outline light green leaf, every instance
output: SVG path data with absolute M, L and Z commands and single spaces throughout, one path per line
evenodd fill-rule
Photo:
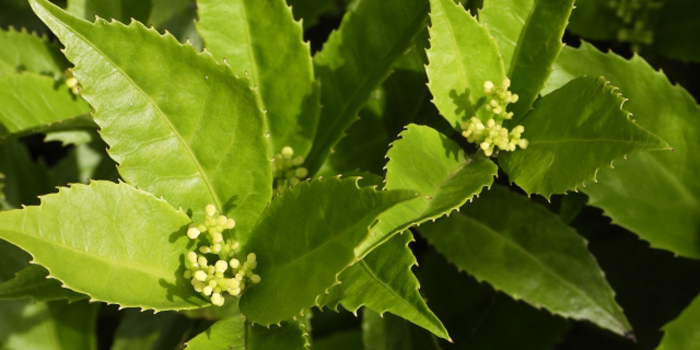
M 124 311 L 121 321 L 114 335 L 114 341 L 110 350 L 161 350 L 179 349 L 191 333 L 191 327 L 193 322 L 185 317 L 175 312 L 163 312 L 154 314 L 152 311 L 144 312 L 134 309 L 129 309 Z
M 32 161 L 30 154 L 23 144 L 15 140 L 0 145 L 0 172 L 4 174 L 4 186 L 3 191 L 5 198 L 6 209 L 14 208 L 18 208 L 24 205 L 33 205 L 39 203 L 38 196 L 56 191 L 52 184 L 49 172 L 42 160 L 36 162 Z
M 123 23 L 129 22 L 131 17 L 141 22 L 145 22 L 149 17 L 152 5 L 150 0 L 111 0 L 107 1 L 101 0 L 67 0 L 68 5 L 66 11 L 76 16 L 89 21 L 94 21 L 96 16 L 108 19 L 114 19 Z
M 88 185 L 75 185 L 70 188 L 61 188 L 58 194 L 43 196 L 41 206 L 32 206 L 0 213 L 0 237 L 32 253 L 35 262 L 49 269 L 51 277 L 59 279 L 69 288 L 77 292 L 88 294 L 94 300 L 117 303 L 124 307 L 139 307 L 158 310 L 191 309 L 209 304 L 193 290 L 189 282 L 182 277 L 187 240 L 184 230 L 191 221 L 183 211 L 177 211 L 164 201 L 129 185 L 96 181 Z M 128 288 L 116 288 L 128 282 Z
M 519 95 L 519 100 L 509 110 L 513 112 L 515 116 L 509 124 L 516 125 L 527 113 L 543 88 L 552 70 L 552 66 L 563 46 L 561 40 L 568 22 L 569 17 L 574 7 L 574 0 L 518 0 L 514 1 L 498 0 L 488 0 L 480 14 L 481 23 L 487 22 L 495 35 L 503 56 L 505 65 L 508 69 L 508 75 L 513 83 L 510 90 Z
M 338 31 L 332 33 L 321 51 L 314 58 L 315 71 L 321 82 L 321 101 L 323 106 L 318 129 L 313 145 L 306 164 L 311 174 L 315 173 L 322 164 L 332 148 L 340 139 L 343 133 L 356 119 L 357 114 L 375 89 L 390 74 L 393 63 L 402 56 L 411 44 L 414 36 L 424 27 L 427 17 L 429 5 L 427 0 L 366 0 L 360 2 L 346 13 Z
M 239 240 L 245 241 L 256 220 L 272 196 L 271 162 L 263 115 L 256 103 L 256 97 L 245 79 L 236 77 L 228 66 L 217 64 L 211 55 L 197 53 L 192 46 L 179 44 L 171 35 L 162 36 L 134 21 L 129 26 L 97 20 L 95 25 L 73 17 L 44 0 L 31 0 L 33 8 L 66 46 L 65 54 L 76 66 L 73 72 L 84 87 L 81 94 L 95 109 L 94 117 L 101 130 L 101 135 L 110 146 L 109 154 L 119 165 L 119 171 L 125 181 L 166 199 L 171 205 L 192 211 L 194 221 L 203 219 L 205 205 L 214 204 L 219 211 L 236 220 L 236 235 Z
M 494 115 L 480 107 L 485 101 L 483 83 L 488 80 L 498 84 L 506 77 L 504 66 L 495 40 L 485 26 L 479 24 L 477 20 L 460 5 L 451 0 L 431 0 L 431 26 L 429 30 L 431 46 L 427 53 L 430 64 L 426 68 L 429 79 L 429 87 L 434 97 L 433 101 L 442 115 L 456 130 L 461 130 L 461 122 L 475 115 L 485 122 Z
M 673 350 L 694 349 L 700 347 L 700 328 L 697 327 L 700 322 L 700 295 L 686 308 L 678 318 L 663 327 L 665 334 L 657 350 Z
M 245 250 L 257 254 L 258 267 L 255 272 L 262 277 L 262 281 L 245 292 L 241 299 L 240 309 L 251 321 L 265 326 L 297 316 L 306 308 L 313 306 L 318 296 L 337 283 L 337 277 L 341 271 L 356 261 L 354 249 L 369 233 L 369 228 L 379 215 L 398 203 L 415 198 L 418 192 L 406 190 L 378 191 L 371 187 L 358 188 L 356 178 L 339 179 L 334 177 L 305 182 L 285 191 L 274 199 L 259 221 Z
M 0 115 L 0 141 L 47 129 L 61 129 L 79 127 L 87 127 L 94 125 L 86 114 L 90 113 L 90 108 L 84 100 L 73 95 L 65 85 L 57 85 L 53 78 L 29 72 L 16 73 L 11 71 L 0 74 Z
M 599 169 L 612 166 L 612 162 L 631 153 L 645 151 L 666 150 L 671 149 L 663 140 L 635 123 L 630 117 L 630 113 L 621 108 L 625 101 L 615 87 L 601 77 L 583 77 L 574 80 L 535 103 L 535 109 L 524 118 L 521 122 L 525 129 L 523 135 L 529 142 L 527 149 L 503 153 L 499 158 L 499 165 L 508 174 L 510 181 L 514 182 L 529 194 L 534 193 L 542 195 L 548 198 L 553 194 L 561 194 L 571 190 L 577 191 L 580 186 L 586 186 L 586 181 L 596 181 L 596 174 Z
M 205 46 L 218 60 L 225 59 L 237 75 L 249 77 L 251 85 L 257 87 L 262 108 L 265 110 L 269 128 L 272 153 L 277 154 L 286 146 L 291 146 L 297 155 L 307 155 L 316 131 L 320 110 L 320 90 L 315 80 L 309 44 L 303 41 L 303 29 L 300 23 L 294 21 L 291 10 L 283 0 L 233 0 L 229 1 L 207 0 L 197 0 L 199 19 L 196 23 L 197 30 L 204 40 Z
M 88 298 L 86 295 L 74 292 L 61 286 L 61 282 L 54 279 L 49 279 L 49 272 L 44 267 L 37 265 L 32 265 L 18 272 L 14 278 L 0 284 L 0 299 L 8 300 L 30 298 L 37 302 L 60 300 L 64 299 L 70 302 Z
M 186 350 L 229 350 L 233 349 L 248 350 L 298 350 L 309 349 L 308 335 L 302 323 L 296 321 L 282 322 L 280 326 L 273 325 L 269 329 L 258 325 L 253 325 L 245 319 L 244 315 L 240 315 L 218 321 L 207 330 L 201 333 L 187 343 Z
M 421 231 L 435 248 L 461 269 L 465 270 L 481 281 L 487 281 L 497 289 L 503 291 L 516 299 L 522 299 L 536 307 L 544 307 L 556 314 L 579 320 L 587 320 L 623 336 L 632 328 L 614 298 L 614 293 L 592 255 L 587 250 L 587 242 L 547 209 L 503 187 L 495 186 L 489 192 L 483 193 L 479 201 L 462 207 L 461 213 L 421 227 Z
M 71 130 L 55 131 L 47 132 L 43 142 L 53 142 L 51 141 L 61 142 L 61 146 L 66 147 L 70 145 L 80 145 L 89 143 L 96 140 L 100 138 L 98 133 L 94 130 L 86 129 L 79 129 L 75 130 Z
M 60 53 L 57 43 L 50 43 L 46 37 L 39 37 L 30 33 L 25 29 L 18 31 L 11 28 L 6 31 L 0 29 L 0 45 L 3 49 L 0 52 L 0 72 L 8 72 L 27 71 L 39 74 L 44 74 L 52 77 L 56 80 L 60 80 L 63 76 L 63 71 L 68 67 L 68 63 L 64 56 Z
M 47 303 L 33 303 L 29 301 L 0 301 L 0 347 L 4 350 L 63 350 L 67 349 L 76 350 L 93 350 L 97 348 L 96 333 L 96 318 L 99 304 L 89 304 L 85 301 L 69 304 L 64 301 L 58 301 Z
M 419 283 L 411 271 L 411 267 L 417 264 L 416 258 L 408 247 L 409 242 L 413 240 L 412 234 L 407 231 L 390 239 L 375 249 L 361 260 L 342 272 L 339 279 L 342 283 L 332 288 L 329 294 L 322 294 L 317 303 L 337 310 L 337 305 L 341 304 L 346 309 L 355 313 L 363 305 L 376 313 L 382 314 L 389 312 L 424 328 L 445 339 L 450 339 L 447 331 L 437 317 L 432 313 L 419 293 Z
M 364 346 L 364 350 L 440 350 L 437 340 L 431 334 L 419 329 L 411 329 L 416 326 L 409 325 L 405 320 L 390 314 L 384 315 L 376 313 L 367 309 L 363 309 L 362 318 L 362 338 Z
M 592 184 L 584 190 L 590 197 L 589 204 L 602 208 L 616 223 L 635 233 L 655 247 L 669 250 L 687 257 L 700 258 L 700 184 L 697 180 L 700 170 L 700 107 L 689 93 L 681 87 L 672 85 L 664 74 L 656 71 L 638 56 L 628 60 L 613 54 L 604 54 L 585 42 L 579 49 L 565 48 L 557 62 L 557 69 L 548 82 L 553 90 L 575 77 L 586 74 L 603 75 L 615 85 L 620 87 L 631 100 L 625 103 L 625 109 L 633 113 L 638 123 L 670 143 L 675 152 L 656 152 L 631 154 L 626 161 L 616 162 L 614 170 L 604 169 L 597 174 L 599 184 Z
M 387 154 L 388 159 L 385 189 L 415 189 L 424 196 L 398 205 L 381 215 L 378 223 L 372 229 L 373 234 L 355 249 L 356 255 L 362 257 L 396 233 L 404 230 L 412 225 L 436 219 L 453 211 L 481 192 L 482 188 L 491 186 L 498 170 L 497 166 L 488 159 L 477 160 L 468 157 L 459 145 L 438 132 L 428 127 L 411 124 L 400 134 L 402 138 L 394 142 L 392 147 Z

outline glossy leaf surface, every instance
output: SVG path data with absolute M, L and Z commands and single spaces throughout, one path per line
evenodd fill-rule
M 339 279 L 342 283 L 332 288 L 329 294 L 322 294 L 319 299 L 319 304 L 335 309 L 339 303 L 346 309 L 356 313 L 360 307 L 364 306 L 377 313 L 382 314 L 389 312 L 424 328 L 445 339 L 449 339 L 447 331 L 437 317 L 432 313 L 419 293 L 419 283 L 411 271 L 411 267 L 418 264 L 408 245 L 414 238 L 409 231 L 395 236 L 375 249 L 361 260 L 342 272 Z
M 53 78 L 29 72 L 22 73 L 8 73 L 0 74 L 0 116 L 0 141 L 11 136 L 18 136 L 29 133 L 33 130 L 39 130 L 43 128 L 49 128 L 60 129 L 64 123 L 66 127 L 77 126 L 88 126 L 92 124 L 88 117 L 75 118 L 90 113 L 90 108 L 84 100 L 72 94 L 65 85 L 60 85 L 56 88 L 56 83 Z
M 57 44 L 49 42 L 46 37 L 39 37 L 24 30 L 18 31 L 11 28 L 6 31 L 0 29 L 0 46 L 4 49 L 0 51 L 0 72 L 6 72 L 27 71 L 50 76 L 57 80 L 63 77 L 63 72 L 68 66 L 68 62 L 60 52 Z
M 662 73 L 656 71 L 638 56 L 628 60 L 613 54 L 603 54 L 589 44 L 583 44 L 580 49 L 565 48 L 557 62 L 557 69 L 549 81 L 550 88 L 555 89 L 576 77 L 587 74 L 604 76 L 614 85 L 619 86 L 630 101 L 626 102 L 624 108 L 632 113 L 639 124 L 667 141 L 674 148 L 674 152 L 655 152 L 631 154 L 626 161 L 617 162 L 614 169 L 603 169 L 597 174 L 598 184 L 592 184 L 584 190 L 590 197 L 589 204 L 602 208 L 616 223 L 635 233 L 655 247 L 670 250 L 685 257 L 700 258 L 700 183 L 695 179 L 700 172 L 700 142 L 700 107 L 689 93 L 681 87 L 672 85 Z
M 18 272 L 14 278 L 5 282 L 0 284 L 0 299 L 19 299 L 30 298 L 36 302 L 52 301 L 65 299 L 71 302 L 87 298 L 86 295 L 74 292 L 61 286 L 61 282 L 57 280 L 48 278 L 49 273 L 44 267 L 37 265 L 32 265 Z
M 370 226 L 379 215 L 398 203 L 415 198 L 419 193 L 407 190 L 378 191 L 371 187 L 358 188 L 356 184 L 357 178 L 341 179 L 335 177 L 305 182 L 286 190 L 274 199 L 259 221 L 245 250 L 256 253 L 258 264 L 256 271 L 262 278 L 261 282 L 247 290 L 241 299 L 240 309 L 251 321 L 265 326 L 291 318 L 316 303 L 316 297 L 337 283 L 337 277 L 341 271 L 355 262 L 354 248 L 368 236 Z
M 166 199 L 171 205 L 192 211 L 194 220 L 203 218 L 205 205 L 214 204 L 219 211 L 236 219 L 236 236 L 244 242 L 255 221 L 271 197 L 271 170 L 264 118 L 256 103 L 256 96 L 245 79 L 236 77 L 230 68 L 216 63 L 211 55 L 197 53 L 192 46 L 179 44 L 170 34 L 163 36 L 137 22 L 132 22 L 129 26 L 97 20 L 94 24 L 75 18 L 44 0 L 32 0 L 32 7 L 66 46 L 65 54 L 76 66 L 73 72 L 84 87 L 81 94 L 95 109 L 94 117 L 101 130 L 102 137 L 110 146 L 109 154 L 119 165 L 119 171 L 125 181 Z
M 306 155 L 309 150 L 316 131 L 320 109 L 320 90 L 315 80 L 309 44 L 303 41 L 301 24 L 294 21 L 291 10 L 283 0 L 237 0 L 231 1 L 197 0 L 199 20 L 196 22 L 197 30 L 204 40 L 205 46 L 217 60 L 225 59 L 237 75 L 249 77 L 251 85 L 257 87 L 262 109 L 266 110 L 272 153 L 277 154 L 286 146 L 291 146 L 297 155 Z
M 664 327 L 665 336 L 657 350 L 691 349 L 700 347 L 700 330 L 697 325 L 700 324 L 700 297 L 697 297 L 683 312 L 679 317 Z
M 611 166 L 612 162 L 631 153 L 643 151 L 670 150 L 669 145 L 652 133 L 644 129 L 632 120 L 629 113 L 621 107 L 625 100 L 620 96 L 615 87 L 607 82 L 604 78 L 583 77 L 574 80 L 535 103 L 535 110 L 526 116 L 521 123 L 525 129 L 523 135 L 529 142 L 528 148 L 512 152 L 503 152 L 499 158 L 499 165 L 508 174 L 510 181 L 514 182 L 529 194 L 534 193 L 542 195 L 548 198 L 553 194 L 560 194 L 586 186 L 586 181 L 595 181 L 598 169 Z
M 70 188 L 62 188 L 58 194 L 43 196 L 41 206 L 34 206 L 0 213 L 0 237 L 24 249 L 33 255 L 35 261 L 48 269 L 52 277 L 59 279 L 70 289 L 87 294 L 94 300 L 118 303 L 124 307 L 139 307 L 158 310 L 195 308 L 208 304 L 202 298 L 198 297 L 187 280 L 182 277 L 185 248 L 189 240 L 183 232 L 190 220 L 184 212 L 175 210 L 168 203 L 129 185 L 97 181 L 87 185 L 75 185 Z M 128 288 L 114 288 L 124 285 L 124 281 L 129 281 Z
M 429 79 L 429 87 L 434 97 L 433 101 L 444 118 L 457 130 L 461 130 L 460 124 L 474 115 L 485 123 L 493 114 L 480 107 L 485 102 L 484 83 L 487 79 L 498 85 L 505 77 L 505 70 L 496 42 L 486 27 L 482 25 L 460 5 L 451 0 L 431 0 L 431 25 L 429 29 L 431 46 L 427 53 L 430 64 L 426 68 Z
M 331 149 L 340 139 L 343 133 L 356 119 L 358 113 L 376 87 L 389 75 L 392 64 L 403 55 L 410 45 L 414 36 L 424 27 L 427 18 L 429 6 L 427 0 L 369 0 L 360 2 L 346 13 L 338 31 L 332 33 L 322 50 L 314 58 L 315 74 L 321 81 L 321 103 L 323 107 L 316 136 L 313 147 L 307 159 L 307 166 L 311 174 L 315 173 L 324 161 Z
M 579 320 L 587 320 L 621 335 L 630 331 L 631 327 L 614 298 L 614 292 L 605 279 L 603 273 L 586 247 L 586 241 L 545 208 L 531 202 L 525 197 L 516 194 L 504 187 L 494 186 L 489 192 L 483 193 L 479 200 L 464 206 L 460 213 L 421 227 L 421 231 L 435 248 L 461 269 L 465 270 L 481 281 L 487 281 L 497 289 L 502 290 L 517 300 L 521 299 L 537 307 L 544 307 L 556 314 Z
M 299 350 L 308 349 L 308 343 L 306 331 L 301 323 L 292 321 L 288 322 L 283 322 L 281 326 L 274 325 L 269 328 L 250 324 L 243 315 L 239 315 L 218 321 L 207 330 L 187 342 L 186 350 L 229 350 L 233 349 L 248 350 Z
M 422 197 L 399 204 L 380 216 L 379 222 L 372 230 L 373 234 L 364 241 L 356 250 L 356 255 L 360 258 L 395 234 L 402 231 L 413 225 L 443 216 L 460 207 L 470 199 L 479 194 L 483 188 L 491 185 L 498 169 L 494 163 L 487 159 L 476 160 L 469 158 L 458 144 L 429 127 L 411 124 L 401 135 L 401 139 L 395 141 L 387 154 L 389 161 L 386 167 L 387 171 L 385 189 L 415 189 L 421 193 Z

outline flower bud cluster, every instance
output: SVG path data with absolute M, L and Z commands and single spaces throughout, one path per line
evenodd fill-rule
M 274 187 L 276 191 L 282 190 L 290 185 L 294 186 L 304 179 L 308 176 L 308 170 L 301 166 L 305 160 L 303 156 L 294 157 L 294 150 L 289 146 L 285 146 L 282 150 L 280 154 L 275 155 L 272 161 L 274 182 Z
M 69 69 L 64 70 L 64 74 L 66 77 L 65 85 L 69 88 L 74 95 L 79 95 L 82 88 L 77 79 L 73 75 L 72 71 Z
M 512 131 L 502 126 L 504 120 L 512 119 L 513 113 L 506 111 L 507 105 L 518 101 L 518 95 L 507 90 L 510 85 L 510 80 L 506 77 L 499 88 L 490 81 L 484 82 L 484 92 L 487 97 L 487 102 L 485 108 L 495 115 L 485 123 L 475 117 L 471 117 L 470 120 L 463 122 L 461 126 L 463 130 L 462 134 L 469 142 L 478 144 L 486 156 L 492 156 L 497 146 L 499 150 L 506 151 L 515 151 L 517 147 L 524 149 L 529 145 L 527 140 L 521 138 L 524 128 L 523 126 L 516 126 Z
M 205 209 L 206 215 L 204 222 L 199 224 L 194 223 L 189 226 L 187 236 L 193 240 L 197 239 L 204 240 L 199 236 L 203 233 L 208 233 L 205 240 L 210 242 L 210 246 L 204 245 L 200 246 L 186 255 L 186 265 L 187 269 L 184 273 L 184 278 L 190 279 L 194 290 L 210 298 L 212 304 L 219 306 L 224 304 L 224 292 L 236 297 L 240 296 L 247 285 L 255 284 L 261 282 L 261 277 L 253 272 L 257 265 L 257 258 L 255 253 L 249 253 L 242 263 L 236 256 L 240 249 L 240 244 L 236 241 L 225 242 L 223 235 L 224 230 L 232 229 L 235 225 L 235 221 L 223 215 L 216 216 L 216 207 L 210 204 Z M 210 260 L 207 255 L 211 256 L 216 253 L 217 261 L 210 265 Z

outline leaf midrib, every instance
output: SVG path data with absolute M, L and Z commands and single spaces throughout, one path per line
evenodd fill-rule
M 213 188 L 201 165 L 189 147 L 189 145 L 166 116 L 155 101 L 142 90 L 139 85 L 134 82 L 124 71 L 103 52 L 94 45 L 81 34 L 65 23 L 66 22 L 61 21 L 67 29 L 77 36 L 96 51 L 124 77 L 155 109 L 178 139 L 192 160 L 197 170 L 205 184 L 219 212 L 224 212 L 220 201 Z M 109 26 L 108 22 L 103 24 Z
M 498 231 L 488 225 L 477 220 L 469 216 L 463 214 L 461 215 L 474 223 L 485 231 L 494 235 L 524 254 L 528 258 L 533 261 L 545 271 L 570 289 L 582 296 L 596 308 L 602 311 L 606 318 L 612 321 L 612 324 L 621 325 L 618 321 L 596 302 L 587 294 L 560 275 L 542 262 L 530 252 L 509 238 L 503 235 Z M 622 328 L 627 328 L 623 326 Z

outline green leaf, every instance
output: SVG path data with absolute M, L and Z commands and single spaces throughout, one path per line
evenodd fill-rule
M 262 277 L 262 281 L 245 292 L 241 299 L 240 309 L 251 321 L 266 326 L 299 315 L 304 309 L 315 305 L 316 297 L 337 283 L 337 277 L 343 269 L 353 264 L 356 260 L 353 250 L 369 233 L 369 228 L 379 215 L 400 202 L 415 198 L 418 194 L 412 190 L 377 191 L 371 187 L 358 188 L 356 178 L 339 179 L 334 177 L 302 183 L 276 197 L 261 217 L 245 250 L 257 254 L 258 265 L 256 272 Z
M 0 237 L 32 253 L 35 262 L 47 268 L 51 276 L 60 280 L 69 288 L 77 292 L 87 294 L 94 300 L 117 303 L 124 307 L 139 307 L 158 310 L 191 309 L 209 304 L 195 292 L 189 282 L 182 277 L 184 270 L 184 255 L 188 241 L 184 230 L 191 221 L 183 211 L 177 211 L 164 201 L 129 185 L 100 181 L 96 181 L 88 185 L 75 185 L 70 188 L 60 188 L 58 194 L 43 196 L 41 206 L 32 206 L 0 213 Z M 129 288 L 116 288 L 128 282 Z
M 668 350 L 691 349 L 700 347 L 700 328 L 697 327 L 700 322 L 700 295 L 683 312 L 677 319 L 664 326 L 665 335 L 657 350 Z
M 415 189 L 424 195 L 419 198 L 399 204 L 380 216 L 379 223 L 372 228 L 372 235 L 355 249 L 357 257 L 362 257 L 396 233 L 405 230 L 412 225 L 436 219 L 453 211 L 481 192 L 482 188 L 491 186 L 498 170 L 497 166 L 488 159 L 476 160 L 468 157 L 459 145 L 438 132 L 428 127 L 411 124 L 400 134 L 402 138 L 394 142 L 392 147 L 387 154 L 388 159 L 385 189 Z
M 222 2 L 217 0 L 197 0 L 199 19 L 196 25 L 198 31 L 204 40 L 206 47 L 218 60 L 225 59 L 237 75 L 249 77 L 251 85 L 257 87 L 262 108 L 266 110 L 272 153 L 277 154 L 286 146 L 291 146 L 297 155 L 307 155 L 316 131 L 320 110 L 320 89 L 315 81 L 309 43 L 303 43 L 303 29 L 300 23 L 294 21 L 291 10 L 283 0 L 235 0 Z
M 587 320 L 623 336 L 630 330 L 631 326 L 614 299 L 614 293 L 592 255 L 587 250 L 587 242 L 547 209 L 501 186 L 495 186 L 488 192 L 484 193 L 476 203 L 464 205 L 461 213 L 421 227 L 421 231 L 432 245 L 458 267 L 467 271 L 481 281 L 486 280 L 497 289 L 502 290 L 517 300 L 521 299 L 537 307 L 544 307 L 556 314 L 579 320 Z
M 245 319 L 244 315 L 240 315 L 218 321 L 207 330 L 201 333 L 187 343 L 186 350 L 228 350 L 232 349 L 251 350 L 297 350 L 309 349 L 308 335 L 302 323 L 294 321 L 282 322 L 280 326 L 273 325 L 269 329 L 258 325 L 253 325 Z
M 31 266 L 29 263 L 31 256 L 16 246 L 9 243 L 3 240 L 0 240 L 0 253 L 3 258 L 3 264 L 0 265 L 0 283 L 7 281 L 15 277 L 16 273 L 29 266 Z
M 49 172 L 42 160 L 36 162 L 32 161 L 30 154 L 23 144 L 15 140 L 0 145 L 0 172 L 4 174 L 4 185 L 3 192 L 5 196 L 5 201 L 8 206 L 12 208 L 18 208 L 24 205 L 33 205 L 39 203 L 38 196 L 53 192 L 55 192 L 55 188 L 53 188 Z
M 585 1 L 577 1 L 576 8 L 571 14 L 570 23 L 567 28 L 571 32 L 584 38 L 592 40 L 609 41 L 616 40 L 618 32 L 624 25 L 622 21 L 616 14 L 616 9 L 610 6 L 609 0 L 589 0 Z
M 457 130 L 461 130 L 461 122 L 475 115 L 485 123 L 493 114 L 480 107 L 485 101 L 483 83 L 488 80 L 498 84 L 506 77 L 504 66 L 496 42 L 486 27 L 478 23 L 476 19 L 460 5 L 451 0 L 431 0 L 431 26 L 429 30 L 431 47 L 427 52 L 430 64 L 426 68 L 429 79 L 429 87 L 434 97 L 433 101 L 444 118 Z
M 63 158 L 50 170 L 50 174 L 53 184 L 57 186 L 65 186 L 71 183 L 83 183 L 87 184 L 91 180 L 107 180 L 117 182 L 119 178 L 116 168 L 116 164 L 108 156 L 104 146 L 100 149 L 101 142 L 96 142 L 93 144 L 82 144 L 75 146 L 69 150 L 67 155 Z
M 108 19 L 114 19 L 120 22 L 124 23 L 128 22 L 131 18 L 144 23 L 149 17 L 152 5 L 152 0 L 112 0 L 108 1 L 98 0 L 67 0 L 68 5 L 66 11 L 76 16 L 89 21 L 94 21 L 96 16 Z
M 312 349 L 315 350 L 358 350 L 363 349 L 362 338 L 362 332 L 358 329 L 336 332 L 326 337 L 317 340 L 314 338 Z
M 35 73 L 48 75 L 52 77 L 56 80 L 60 80 L 63 76 L 63 71 L 68 67 L 68 63 L 64 56 L 60 53 L 57 43 L 50 43 L 46 37 L 40 37 L 29 33 L 25 28 L 18 32 L 11 27 L 8 31 L 0 30 L 0 45 L 3 49 L 0 53 L 0 72 L 6 72 L 27 71 Z
M 99 304 L 89 304 L 85 301 L 69 304 L 64 301 L 59 301 L 47 303 L 33 303 L 29 301 L 1 301 L 0 306 L 0 347 L 4 350 L 62 350 L 66 349 L 79 350 L 93 350 L 97 348 L 97 343 L 95 334 L 97 312 L 99 308 Z
M 415 272 L 423 286 L 422 291 L 432 308 L 453 334 L 455 343 L 460 349 L 479 350 L 532 350 L 555 349 L 569 329 L 569 322 L 542 309 L 537 309 L 523 302 L 514 300 L 502 292 L 497 292 L 487 284 L 478 282 L 472 277 L 458 271 L 455 266 L 434 251 L 430 251 L 422 257 L 420 266 Z
M 336 5 L 337 1 L 333 0 L 287 0 L 287 2 L 292 9 L 296 20 L 303 20 L 303 24 L 306 29 L 316 24 L 320 15 L 332 9 Z
M 183 343 L 187 340 L 193 322 L 180 314 L 173 312 L 152 313 L 134 309 L 127 309 L 124 313 L 114 335 L 114 341 L 110 350 L 136 350 L 179 349 Z
M 32 265 L 18 272 L 14 278 L 5 282 L 0 284 L 0 299 L 10 300 L 15 299 L 31 298 L 36 302 L 52 301 L 65 299 L 71 302 L 87 298 L 86 295 L 77 293 L 62 287 L 60 281 L 53 279 L 49 279 L 49 272 L 44 267 L 37 265 Z
M 195 0 L 152 0 L 153 5 L 150 16 L 147 23 L 154 26 L 157 30 L 162 32 L 166 30 L 174 36 L 181 42 L 189 42 L 200 52 L 203 48 L 203 40 L 196 31 L 195 22 L 197 15 L 196 3 Z
M 322 294 L 317 303 L 337 310 L 337 305 L 341 304 L 346 309 L 354 313 L 362 306 L 366 307 L 375 312 L 381 314 L 388 312 L 401 317 L 432 332 L 439 337 L 450 339 L 447 331 L 437 317 L 432 313 L 419 293 L 419 283 L 411 271 L 411 267 L 417 264 L 416 258 L 408 247 L 409 242 L 413 240 L 412 234 L 407 231 L 390 239 L 375 249 L 361 260 L 342 272 L 339 279 L 342 283 L 332 288 L 329 294 Z
M 519 0 L 515 1 L 497 0 L 490 0 L 485 2 L 484 8 L 479 13 L 481 23 L 487 23 L 496 38 L 512 83 L 510 90 L 519 95 L 519 100 L 508 109 L 513 112 L 515 116 L 509 124 L 516 125 L 527 113 L 543 88 L 552 70 L 552 66 L 563 46 L 561 40 L 568 22 L 569 17 L 574 7 L 574 0 Z
M 19 73 L 7 72 L 0 75 L 0 125 L 0 141 L 12 137 L 16 137 L 43 129 L 57 129 L 88 126 L 92 124 L 88 116 L 80 117 L 90 112 L 90 108 L 84 100 L 73 95 L 64 84 L 56 86 L 56 82 L 50 77 L 28 72 Z
M 360 2 L 346 13 L 338 31 L 331 34 L 322 51 L 314 56 L 315 74 L 321 79 L 321 103 L 323 107 L 319 121 L 318 132 L 315 137 L 312 149 L 307 158 L 306 166 L 312 175 L 318 170 L 333 147 L 340 139 L 343 133 L 356 119 L 357 114 L 378 85 L 388 77 L 394 62 L 402 56 L 412 43 L 412 39 L 425 25 L 429 6 L 427 0 L 368 0 Z
M 363 331 L 362 336 L 365 350 L 440 350 L 437 340 L 430 334 L 420 329 L 415 329 L 403 319 L 390 314 L 384 315 L 373 312 L 367 309 L 363 309 L 362 318 L 362 325 Z
M 691 95 L 681 87 L 672 85 L 664 74 L 656 71 L 638 56 L 628 60 L 613 54 L 604 54 L 585 42 L 579 49 L 565 48 L 557 62 L 557 69 L 548 82 L 553 90 L 575 77 L 586 74 L 603 75 L 615 85 L 620 87 L 631 100 L 625 103 L 625 109 L 633 113 L 639 125 L 650 130 L 670 143 L 675 152 L 656 152 L 631 154 L 626 161 L 616 162 L 614 170 L 602 169 L 597 176 L 599 183 L 584 189 L 590 198 L 589 204 L 599 207 L 618 224 L 637 234 L 656 248 L 666 249 L 687 257 L 700 258 L 700 223 L 697 219 L 700 215 L 700 184 L 696 179 L 700 171 L 700 121 L 700 108 Z
M 671 147 L 658 137 L 635 123 L 630 117 L 630 113 L 621 108 L 625 100 L 616 90 L 618 89 L 602 78 L 584 77 L 574 80 L 535 103 L 535 109 L 522 120 L 525 131 L 522 136 L 530 142 L 527 149 L 503 153 L 499 158 L 499 165 L 508 174 L 509 178 L 529 194 L 536 193 L 548 198 L 553 194 L 562 194 L 569 190 L 578 190 L 580 186 L 586 186 L 586 181 L 596 181 L 596 174 L 600 168 L 612 166 L 612 162 L 631 153 L 644 151 L 667 150 Z
M 256 97 L 245 79 L 236 77 L 228 66 L 217 64 L 211 55 L 197 53 L 191 45 L 181 45 L 170 35 L 163 36 L 135 21 L 127 26 L 117 23 L 108 23 L 100 19 L 93 24 L 73 17 L 44 0 L 30 0 L 34 9 L 66 46 L 65 54 L 76 66 L 73 72 L 84 87 L 81 94 L 95 109 L 94 117 L 101 130 L 101 135 L 110 146 L 109 154 L 119 165 L 119 171 L 125 181 L 166 199 L 171 205 L 192 211 L 195 222 L 203 218 L 205 205 L 214 204 L 220 212 L 236 220 L 238 240 L 245 241 L 256 220 L 272 196 L 271 162 L 263 115 L 256 103 Z M 135 52 L 132 47 L 141 48 Z

